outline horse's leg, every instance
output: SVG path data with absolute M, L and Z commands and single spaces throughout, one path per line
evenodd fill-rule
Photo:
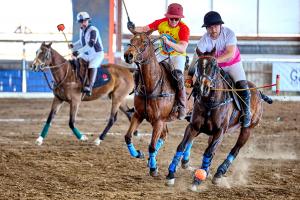
M 217 171 L 214 176 L 212 181 L 214 184 L 218 184 L 220 179 L 227 171 L 229 167 L 238 154 L 243 145 L 246 143 L 250 135 L 250 128 L 241 128 L 240 134 L 237 141 L 235 145 L 230 152 L 227 157 L 222 164 L 218 167 Z
M 121 100 L 119 98 L 113 97 L 112 98 L 112 103 L 110 115 L 108 123 L 103 131 L 95 141 L 94 143 L 97 145 L 98 145 L 103 141 L 107 134 L 110 129 L 117 120 L 117 113 L 119 108 L 121 104 Z
M 81 133 L 78 128 L 75 127 L 75 122 L 78 110 L 79 105 L 81 101 L 80 98 L 78 99 L 73 99 L 70 104 L 70 113 L 69 126 L 73 132 L 74 134 L 77 138 L 78 139 L 82 141 L 86 141 L 88 139 L 87 136 Z
M 134 112 L 134 108 L 129 108 L 127 104 L 126 103 L 122 103 L 120 106 L 120 110 L 126 115 L 129 121 L 131 121 L 131 118 Z M 133 136 L 138 136 L 138 130 L 137 130 L 133 133 L 135 135 Z
M 199 133 L 199 132 L 195 130 L 191 124 L 189 124 L 186 128 L 183 139 L 182 140 L 180 144 L 178 145 L 177 150 L 169 166 L 169 172 L 166 178 L 167 178 L 167 185 L 171 186 L 174 185 L 175 181 L 175 174 L 177 166 L 182 156 L 183 156 L 183 161 L 184 159 L 186 160 L 181 162 L 183 162 L 188 161 L 190 153 L 190 148 L 191 150 L 193 140 Z
M 134 146 L 131 141 L 133 132 L 134 132 L 141 123 L 143 120 L 143 118 L 139 118 L 137 114 L 138 113 L 134 113 L 133 117 L 132 115 L 130 126 L 125 136 L 125 141 L 127 145 L 127 147 L 129 151 L 131 156 L 133 157 L 140 158 L 144 158 L 144 153 L 143 155 L 142 151 L 136 150 Z
M 150 169 L 150 175 L 154 177 L 158 175 L 157 164 L 156 157 L 158 152 L 162 145 L 163 145 L 164 141 L 163 139 L 159 139 L 161 138 L 161 134 L 165 131 L 167 131 L 166 125 L 163 121 L 159 120 L 152 124 L 153 128 L 153 131 L 151 141 L 149 147 L 149 155 L 148 166 Z M 165 132 L 164 134 L 166 134 Z M 163 138 L 165 138 L 164 136 Z
M 193 191 L 197 190 L 197 186 L 201 184 L 201 182 L 205 180 L 206 177 L 209 173 L 210 168 L 212 159 L 213 159 L 214 153 L 216 149 L 221 142 L 223 138 L 224 129 L 220 129 L 216 131 L 211 139 L 211 140 L 203 155 L 202 164 L 200 169 L 197 170 L 204 170 L 206 173 L 204 180 L 203 177 L 197 177 L 198 171 L 196 170 L 194 175 L 193 184 L 191 188 Z
M 49 114 L 46 122 L 39 136 L 36 141 L 37 146 L 38 145 L 42 145 L 44 138 L 47 136 L 49 128 L 50 128 L 52 119 L 53 119 L 55 115 L 59 110 L 60 109 L 62 104 L 63 104 L 63 101 L 60 100 L 56 97 L 55 96 L 52 102 L 52 105 L 51 110 Z

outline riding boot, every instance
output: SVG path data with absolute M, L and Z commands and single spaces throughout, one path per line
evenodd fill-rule
M 83 92 L 86 93 L 87 96 L 91 96 L 92 94 L 92 89 L 96 78 L 97 72 L 97 68 L 89 68 L 88 70 L 88 74 L 89 84 L 88 84 L 84 87 Z
M 179 120 L 183 120 L 185 118 L 186 114 L 186 93 L 184 85 L 184 78 L 183 73 L 179 70 L 173 70 L 172 73 L 177 82 L 177 93 L 176 97 L 178 102 L 178 118 Z
M 242 127 L 249 127 L 251 123 L 251 106 L 250 102 L 251 96 L 250 90 L 245 90 L 241 91 L 238 91 L 238 93 L 242 99 L 243 101 L 242 103 L 241 101 L 243 113 L 242 118 L 243 116 Z M 239 89 L 249 89 L 247 80 L 242 80 L 237 82 L 236 83 L 236 88 Z

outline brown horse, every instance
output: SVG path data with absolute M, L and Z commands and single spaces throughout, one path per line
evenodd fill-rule
M 229 89 L 231 88 L 223 78 L 221 70 L 218 66 L 216 61 L 214 49 L 212 52 L 198 54 L 199 57 L 197 67 L 197 76 L 194 87 L 193 92 L 195 99 L 194 106 L 190 122 L 186 128 L 184 136 L 177 148 L 177 151 L 169 167 L 169 173 L 167 176 L 167 185 L 173 185 L 175 181 L 175 176 L 176 168 L 180 160 L 183 168 L 187 168 L 189 163 L 190 151 L 195 137 L 202 133 L 204 133 L 210 136 L 208 146 L 203 155 L 202 165 L 200 169 L 196 170 L 194 176 L 193 181 L 192 190 L 197 190 L 197 186 L 203 181 L 209 172 L 210 167 L 216 148 L 221 142 L 226 132 L 240 129 L 240 133 L 237 141 L 225 160 L 218 168 L 213 179 L 213 183 L 218 183 L 220 179 L 227 171 L 232 162 L 236 157 L 238 155 L 239 151 L 249 138 L 251 131 L 259 122 L 262 116 L 263 110 L 263 100 L 269 103 L 273 103 L 271 99 L 257 90 L 252 82 L 249 82 L 249 87 L 251 87 L 251 109 L 252 117 L 250 126 L 246 128 L 241 127 L 240 118 L 242 114 L 241 110 L 238 109 L 234 102 L 233 97 L 230 92 L 218 91 L 216 89 Z
M 128 110 L 130 110 L 125 101 L 125 99 L 129 93 L 133 90 L 134 83 L 132 74 L 129 68 L 128 68 L 113 64 L 102 65 L 101 67 L 107 69 L 111 77 L 110 81 L 103 86 L 94 88 L 92 96 L 82 96 L 83 81 L 79 78 L 85 77 L 87 65 L 84 60 L 80 59 L 80 65 L 85 67 L 80 67 L 79 73 L 72 67 L 71 63 L 51 47 L 51 43 L 46 45 L 44 41 L 38 51 L 31 67 L 32 70 L 37 71 L 43 71 L 48 68 L 49 68 L 53 77 L 54 81 L 53 93 L 54 97 L 51 110 L 48 117 L 45 125 L 36 142 L 39 146 L 43 143 L 43 139 L 47 136 L 51 122 L 55 115 L 59 110 L 64 101 L 70 103 L 70 111 L 69 126 L 75 135 L 80 140 L 87 140 L 87 137 L 78 130 L 75 126 L 75 121 L 78 109 L 81 101 L 90 101 L 95 100 L 103 96 L 108 96 L 112 101 L 111 111 L 108 123 L 103 131 L 95 141 L 95 145 L 99 145 L 106 135 L 109 130 L 116 121 L 118 109 L 125 113 L 130 121 L 132 113 Z
M 132 117 L 130 126 L 125 137 L 126 143 L 131 156 L 138 158 L 143 158 L 144 156 L 142 152 L 136 150 L 131 141 L 132 134 L 145 118 L 152 126 L 153 130 L 151 140 L 149 147 L 149 155 L 148 166 L 150 169 L 150 176 L 157 176 L 158 174 L 156 159 L 156 156 L 165 139 L 168 132 L 167 126 L 167 122 L 175 119 L 178 114 L 173 107 L 175 100 L 175 90 L 172 86 L 172 75 L 165 69 L 167 68 L 161 66 L 158 62 L 155 55 L 155 49 L 153 43 L 150 38 L 150 33 L 140 33 L 133 31 L 132 32 L 134 36 L 130 41 L 129 47 L 124 55 L 125 61 L 128 63 L 136 63 L 139 69 L 139 83 L 135 92 L 134 101 L 135 112 Z

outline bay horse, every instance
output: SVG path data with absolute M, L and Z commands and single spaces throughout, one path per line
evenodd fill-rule
M 132 134 L 142 122 L 145 119 L 151 124 L 153 129 L 148 151 L 149 153 L 149 157 L 148 162 L 149 172 L 151 176 L 158 176 L 158 171 L 156 157 L 159 150 L 164 143 L 165 140 L 168 133 L 167 122 L 174 120 L 178 117 L 178 112 L 174 111 L 173 107 L 175 102 L 175 87 L 172 86 L 172 76 L 170 72 L 158 62 L 155 53 L 154 41 L 150 37 L 152 31 L 146 32 L 137 32 L 133 30 L 129 30 L 132 32 L 133 36 L 130 41 L 129 47 L 124 54 L 125 61 L 130 64 L 135 63 L 139 69 L 139 83 L 136 89 L 134 99 L 134 105 L 135 111 L 131 119 L 130 126 L 125 136 L 125 141 L 131 156 L 137 158 L 144 158 L 142 151 L 136 150 L 131 140 L 132 138 Z
M 81 133 L 79 129 L 75 127 L 75 122 L 79 106 L 82 100 L 85 101 L 91 101 L 107 95 L 112 101 L 109 119 L 107 125 L 103 131 L 95 141 L 95 145 L 99 145 L 106 135 L 109 130 L 117 120 L 117 115 L 119 108 L 127 117 L 130 121 L 132 113 L 127 105 L 126 100 L 127 95 L 133 90 L 134 84 L 133 77 L 131 69 L 114 64 L 110 64 L 102 65 L 101 68 L 107 69 L 110 74 L 111 79 L 104 85 L 93 89 L 92 96 L 83 96 L 82 89 L 84 84 L 82 80 L 86 76 L 87 64 L 84 60 L 79 59 L 81 68 L 80 66 L 79 72 L 73 68 L 70 61 L 66 59 L 51 47 L 52 43 L 47 44 L 43 42 L 37 52 L 36 56 L 30 68 L 34 71 L 44 71 L 46 69 L 50 69 L 54 82 L 53 92 L 54 96 L 51 109 L 46 122 L 36 142 L 39 146 L 42 144 L 44 139 L 47 135 L 52 121 L 55 115 L 59 110 L 64 101 L 70 103 L 70 109 L 69 126 L 77 138 L 78 139 L 83 141 L 87 140 L 87 136 Z
M 212 52 L 198 53 L 198 60 L 196 70 L 196 79 L 193 91 L 195 99 L 193 110 L 190 122 L 187 126 L 182 140 L 178 146 L 175 154 L 169 166 L 169 172 L 167 176 L 167 185 L 172 186 L 175 182 L 175 174 L 177 166 L 180 160 L 182 168 L 187 168 L 189 163 L 190 151 L 192 147 L 194 138 L 198 136 L 200 133 L 204 133 L 209 136 L 208 145 L 203 155 L 201 168 L 195 171 L 193 178 L 193 182 L 191 190 L 196 191 L 198 187 L 210 172 L 211 163 L 217 147 L 221 142 L 225 134 L 230 131 L 238 130 L 241 129 L 236 143 L 222 164 L 218 167 L 216 172 L 213 177 L 212 181 L 215 185 L 220 182 L 221 178 L 227 171 L 229 167 L 237 156 L 240 150 L 247 141 L 253 128 L 259 123 L 263 113 L 263 101 L 272 104 L 272 99 L 256 89 L 254 83 L 248 81 L 251 92 L 251 111 L 252 115 L 251 124 L 248 128 L 241 127 L 240 119 L 242 112 L 236 105 L 234 101 L 233 96 L 230 92 L 232 89 L 225 80 L 218 65 L 215 56 L 215 47 Z M 230 91 L 218 91 L 218 89 L 226 89 Z

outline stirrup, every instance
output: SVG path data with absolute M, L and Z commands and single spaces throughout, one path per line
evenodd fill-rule
M 92 90 L 89 86 L 85 86 L 83 89 L 83 91 L 87 96 L 91 96 L 92 94 Z

